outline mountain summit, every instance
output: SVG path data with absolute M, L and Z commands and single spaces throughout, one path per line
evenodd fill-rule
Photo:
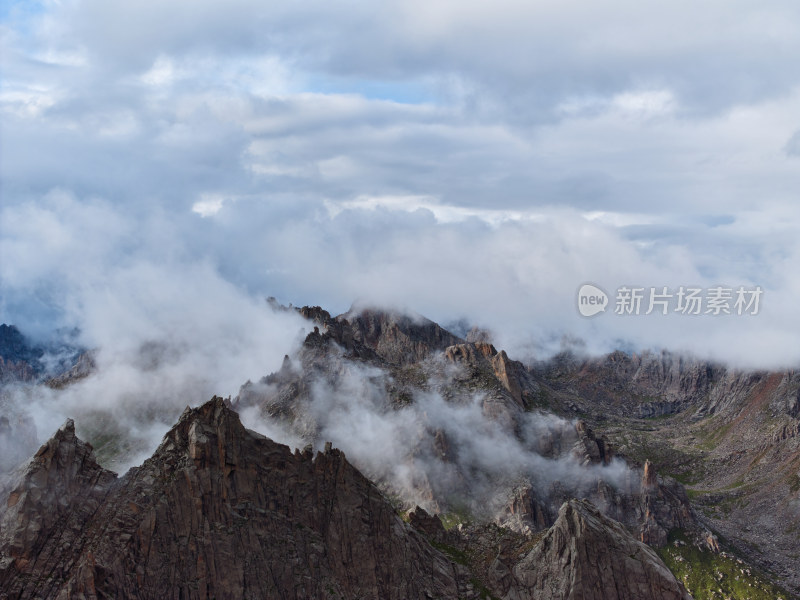
M 90 447 L 76 438 L 70 421 L 40 450 L 1 499 L 0 597 L 17 598 L 398 598 L 463 598 L 468 591 L 468 573 L 428 544 L 412 527 L 401 520 L 377 489 L 334 448 L 316 454 L 294 451 L 244 428 L 236 414 L 217 397 L 197 409 L 187 409 L 150 459 L 118 480 L 94 462 Z

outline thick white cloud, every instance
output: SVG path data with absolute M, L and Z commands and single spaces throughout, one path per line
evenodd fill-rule
M 166 330 L 185 315 L 208 315 L 209 337 L 241 325 L 226 321 L 226 306 L 251 306 L 265 295 L 343 310 L 355 299 L 404 306 L 444 321 L 463 316 L 497 330 L 500 341 L 521 353 L 551 348 L 563 335 L 583 338 L 596 351 L 627 343 L 683 349 L 751 365 L 790 364 L 800 359 L 795 335 L 798 245 L 800 171 L 797 167 L 800 14 L 790 2 L 635 3 L 616 0 L 592 5 L 582 2 L 407 2 L 371 3 L 139 2 L 69 0 L 8 11 L 2 26 L 3 81 L 0 86 L 2 209 L 2 319 L 42 331 L 55 324 L 79 324 L 93 343 L 134 347 L 149 339 L 138 326 L 104 336 L 103 328 L 127 311 Z M 762 285 L 763 313 L 753 318 L 579 318 L 574 305 L 576 288 L 589 280 L 603 286 Z M 110 317 L 102 297 L 137 298 Z M 203 302 L 202 288 L 221 306 L 215 313 Z M 163 294 L 140 294 L 162 278 Z

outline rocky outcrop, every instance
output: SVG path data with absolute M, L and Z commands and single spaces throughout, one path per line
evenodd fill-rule
M 606 517 L 587 501 L 570 500 L 561 507 L 555 524 L 530 552 L 513 570 L 514 578 L 509 590 L 504 590 L 506 600 L 521 600 L 531 598 L 542 600 L 580 599 L 585 600 L 640 600 L 646 598 L 658 598 L 662 600 L 689 600 L 691 596 L 672 574 L 653 550 L 630 535 L 621 524 Z
M 641 471 L 641 479 L 637 487 L 634 481 L 632 487 L 624 493 L 603 482 L 599 482 L 597 489 L 590 497 L 596 505 L 602 508 L 604 514 L 621 522 L 637 533 L 638 540 L 655 547 L 661 547 L 666 544 L 669 531 L 675 529 L 697 531 L 700 527 L 692 511 L 688 497 L 683 486 L 671 478 L 659 476 L 651 463 L 647 461 Z
M 9 597 L 20 598 L 306 598 L 456 598 L 473 596 L 466 571 L 430 546 L 420 534 L 401 520 L 375 487 L 349 464 L 341 452 L 327 447 L 325 453 L 295 452 L 245 428 L 221 398 L 216 398 L 197 409 L 187 409 L 152 457 L 114 483 L 115 476 L 96 465 L 90 447 L 76 439 L 70 421 L 42 448 L 17 485 L 0 497 L 3 508 L 0 556 L 2 589 Z
M 89 525 L 98 509 L 115 483 L 116 475 L 97 464 L 91 446 L 76 438 L 73 421 L 68 420 L 47 443 L 42 446 L 30 462 L 18 471 L 0 491 L 0 591 L 0 598 L 5 597 L 54 597 L 59 582 L 67 578 L 74 567 Z
M 374 351 L 390 364 L 402 365 L 421 361 L 436 352 L 443 351 L 450 346 L 464 341 L 433 322 L 420 316 L 414 316 L 393 312 L 368 309 L 358 310 L 351 309 L 348 313 L 340 316 L 336 319 L 351 330 L 354 339 Z
M 497 518 L 500 525 L 522 534 L 529 535 L 548 528 L 554 521 L 554 516 L 548 502 L 541 500 L 534 491 L 532 485 L 522 485 L 514 489 L 503 510 Z
M 510 360 L 503 349 L 492 358 L 491 363 L 496 377 L 504 387 L 520 405 L 525 406 L 526 403 L 523 397 L 523 387 L 526 377 L 527 372 L 523 366 L 518 362 Z
M 521 409 L 529 408 L 532 404 L 532 396 L 538 392 L 539 386 L 532 376 L 522 363 L 510 359 L 504 350 L 497 351 L 493 345 L 487 342 L 477 341 L 458 344 L 446 348 L 444 358 L 452 363 L 464 365 L 479 372 L 484 371 L 490 374 Z
M 453 363 L 478 364 L 483 360 L 490 360 L 497 355 L 497 351 L 492 344 L 483 342 L 458 344 L 450 346 L 445 349 L 444 355 L 446 359 Z
M 416 529 L 427 536 L 430 540 L 443 541 L 446 537 L 446 531 L 441 521 L 438 516 L 431 515 L 419 506 L 415 506 L 414 508 L 406 513 L 409 523 Z
M 648 460 L 642 470 L 630 468 L 625 479 L 618 479 L 614 486 L 599 477 L 594 486 L 581 491 L 585 498 L 589 500 L 605 515 L 624 524 L 641 541 L 655 547 L 666 545 L 669 530 L 677 529 L 698 532 L 704 531 L 695 518 L 683 486 L 671 479 L 658 476 L 652 464 Z M 557 507 L 576 492 L 556 481 L 548 490 L 537 489 L 529 483 L 515 488 L 506 504 L 495 520 L 502 526 L 527 535 L 546 529 L 554 523 Z
M 343 317 L 332 318 L 328 312 L 318 307 L 303 307 L 297 310 L 304 317 L 317 324 L 305 339 L 303 351 L 306 356 L 304 362 L 308 363 L 322 356 L 326 356 L 331 350 L 331 342 L 344 351 L 346 357 L 380 363 L 384 362 L 384 358 L 380 356 L 376 349 L 365 344 L 362 339 L 358 339 L 350 323 Z
M 47 379 L 44 383 L 49 387 L 57 389 L 66 387 L 74 383 L 91 375 L 95 370 L 96 366 L 92 352 L 82 352 L 77 358 L 72 366 L 60 373 Z
M 582 464 L 586 465 L 591 464 L 599 464 L 608 465 L 613 457 L 613 451 L 602 437 L 596 436 L 593 430 L 583 421 L 579 420 L 575 425 L 578 438 L 573 447 L 572 454 L 580 460 Z

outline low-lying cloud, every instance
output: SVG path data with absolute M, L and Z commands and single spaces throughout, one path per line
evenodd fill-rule
M 31 444 L 48 438 L 68 417 L 76 419 L 79 434 L 92 439 L 124 444 L 126 448 L 97 448 L 105 455 L 124 460 L 114 468 L 126 468 L 151 452 L 167 428 L 172 425 L 185 406 L 199 404 L 213 395 L 234 395 L 242 382 L 278 368 L 284 354 L 293 350 L 303 338 L 307 324 L 293 312 L 273 312 L 263 296 L 248 293 L 225 279 L 208 259 L 187 257 L 166 220 L 142 230 L 107 204 L 95 201 L 84 203 L 58 193 L 41 204 L 3 210 L 3 225 L 11 225 L 0 245 L 10 268 L 3 271 L 4 312 L 35 340 L 48 339 L 58 324 L 78 327 L 72 344 L 91 350 L 96 371 L 63 389 L 19 386 L 4 390 L 6 410 L 31 416 L 37 432 Z M 37 298 L 41 304 L 27 302 Z
M 767 242 L 742 244 L 745 225 L 738 220 L 713 225 L 713 234 L 698 240 L 696 253 L 677 245 L 644 244 L 641 234 L 628 236 L 625 229 L 573 210 L 542 209 L 533 215 L 490 222 L 479 216 L 446 219 L 423 205 L 412 211 L 378 205 L 331 211 L 323 201 L 277 201 L 241 200 L 224 204 L 215 217 L 122 207 L 101 199 L 85 199 L 57 190 L 40 199 L 2 208 L 3 319 L 34 335 L 46 336 L 58 327 L 79 327 L 85 347 L 101 349 L 100 361 L 131 354 L 147 342 L 171 348 L 183 343 L 184 332 L 192 332 L 186 345 L 201 359 L 197 371 L 208 374 L 207 364 L 232 365 L 228 370 L 218 368 L 217 391 L 231 390 L 237 383 L 233 366 L 253 359 L 239 350 L 250 346 L 260 326 L 245 324 L 267 295 L 298 304 L 312 304 L 343 312 L 355 301 L 412 310 L 446 324 L 461 318 L 494 331 L 496 343 L 517 359 L 544 358 L 568 339 L 582 339 L 590 353 L 604 352 L 619 348 L 664 348 L 747 367 L 772 368 L 796 365 L 800 354 L 792 332 L 799 318 L 793 307 L 800 288 L 792 267 L 800 253 L 792 234 L 791 213 L 779 229 L 754 214 L 746 229 L 770 234 Z M 720 285 L 732 288 L 762 286 L 758 315 L 663 314 L 614 315 L 614 292 L 623 286 L 676 290 L 682 286 L 708 289 Z M 577 310 L 577 289 L 587 281 L 598 285 L 611 295 L 608 311 L 587 320 Z M 276 357 L 290 350 L 285 345 L 271 349 Z M 729 255 L 737 260 L 725 262 L 720 255 Z M 246 367 L 247 377 L 260 376 Z
M 281 401 L 275 388 L 263 383 L 249 386 L 241 399 L 245 424 L 299 447 L 309 442 L 318 451 L 328 442 L 345 452 L 351 462 L 408 506 L 416 504 L 433 511 L 466 509 L 489 518 L 503 510 L 514 487 L 530 484 L 544 502 L 555 483 L 577 497 L 590 494 L 601 480 L 626 490 L 632 474 L 625 462 L 614 458 L 609 465 L 585 463 L 571 450 L 578 439 L 574 423 L 549 414 L 523 412 L 509 400 L 491 417 L 485 408 L 486 392 L 454 392 L 453 382 L 458 378 L 459 367 L 435 359 L 437 376 L 428 380 L 428 390 L 418 389 L 400 406 L 386 393 L 392 377 L 383 370 L 331 355 L 322 374 L 305 373 L 310 384 L 309 394 L 292 402 L 292 418 L 287 421 L 264 416 L 260 409 Z M 450 389 L 446 400 L 438 389 Z

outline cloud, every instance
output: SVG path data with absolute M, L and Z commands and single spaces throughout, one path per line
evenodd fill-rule
M 80 328 L 75 343 L 92 350 L 98 372 L 60 391 L 42 386 L 12 390 L 4 401 L 11 414 L 19 412 L 32 416 L 35 430 L 28 443 L 44 441 L 68 416 L 77 420 L 81 435 L 97 440 L 117 435 L 130 447 L 104 453 L 125 461 L 114 467 L 129 466 L 148 454 L 186 405 L 197 405 L 215 394 L 231 395 L 248 379 L 256 379 L 279 366 L 283 356 L 302 340 L 305 323 L 294 313 L 273 313 L 262 296 L 250 294 L 226 280 L 206 257 L 188 254 L 179 232 L 163 214 L 153 212 L 132 216 L 101 200 L 80 201 L 67 192 L 54 192 L 37 202 L 2 209 L 3 234 L 0 249 L 4 262 L 2 279 L 4 320 L 14 317 L 26 333 L 45 340 L 61 325 Z
M 792 135 L 787 142 L 784 149 L 787 155 L 793 157 L 800 156 L 800 130 Z
M 506 505 L 511 488 L 530 481 L 544 502 L 555 481 L 575 496 L 590 495 L 600 479 L 626 491 L 629 479 L 637 481 L 623 460 L 613 460 L 609 465 L 585 464 L 570 451 L 578 438 L 574 423 L 549 414 L 523 413 L 515 404 L 489 399 L 482 393 L 459 392 L 457 381 L 464 376 L 458 367 L 436 359 L 419 368 L 425 372 L 429 391 L 417 390 L 409 402 L 399 406 L 390 399 L 386 390 L 393 380 L 387 372 L 333 355 L 327 358 L 324 371 L 317 377 L 307 371 L 311 394 L 292 401 L 293 421 L 280 429 L 275 420 L 259 418 L 257 405 L 248 404 L 264 398 L 268 406 L 278 398 L 276 389 L 264 384 L 249 385 L 242 397 L 246 422 L 300 448 L 307 443 L 321 451 L 327 441 L 344 451 L 349 460 L 373 480 L 411 507 L 416 504 L 437 512 L 467 506 L 474 513 L 493 518 Z M 447 400 L 436 390 L 448 388 Z
M 701 6 L 685 1 L 645 7 L 618 0 L 591 7 L 578 1 L 525 3 L 509 0 L 490 6 L 480 2 L 391 2 L 383 3 L 379 12 L 364 2 L 350 2 L 344 8 L 320 2 L 286 5 L 240 0 L 222 5 L 211 1 L 158 3 L 150 0 L 134 4 L 85 0 L 59 4 L 42 18 L 51 45 L 82 46 L 108 70 L 146 71 L 161 52 L 172 55 L 200 54 L 237 57 L 271 53 L 289 57 L 295 69 L 347 81 L 405 81 L 431 77 L 448 89 L 448 74 L 456 74 L 477 90 L 477 104 L 490 105 L 536 106 L 537 111 L 515 112 L 517 117 L 538 119 L 561 98 L 596 93 L 611 97 L 632 87 L 660 83 L 674 90 L 693 111 L 717 110 L 788 91 L 799 72 L 790 57 L 797 44 L 798 12 L 791 2 L 774 2 L 767 6 L 741 1 L 734 4 L 712 1 Z
M 591 8 L 582 3 L 387 3 L 379 11 L 357 2 L 342 8 L 316 2 L 293 5 L 235 2 L 114 3 L 75 0 L 5 13 L 1 42 L 5 76 L 0 88 L 2 119 L 2 318 L 42 335 L 57 324 L 77 325 L 111 347 L 126 344 L 127 335 L 100 337 L 105 296 L 138 298 L 149 319 L 164 324 L 196 309 L 213 313 L 202 301 L 204 284 L 233 305 L 268 295 L 343 311 L 356 299 L 403 306 L 447 323 L 460 316 L 495 329 L 499 342 L 521 357 L 553 351 L 564 337 L 584 339 L 597 352 L 628 342 L 635 347 L 663 346 L 751 366 L 793 365 L 799 357 L 794 340 L 798 210 L 795 197 L 800 177 L 792 156 L 800 73 L 790 57 L 800 19 L 794 4 L 671 3 L 646 9 L 619 1 Z M 611 292 L 619 286 L 763 285 L 763 313 L 754 318 L 579 318 L 574 304 L 577 287 L 590 280 Z M 163 277 L 164 296 L 141 297 Z M 114 318 L 137 307 L 125 301 Z M 193 292 L 181 295 L 171 282 Z

